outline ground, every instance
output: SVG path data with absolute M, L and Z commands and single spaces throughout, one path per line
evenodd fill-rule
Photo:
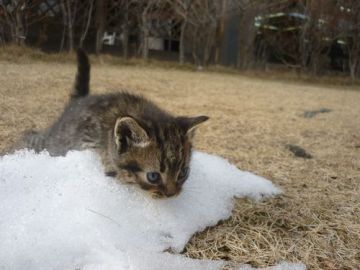
M 360 261 L 360 92 L 355 88 L 336 86 L 325 86 L 244 76 L 237 74 L 184 70 L 179 70 L 172 68 L 146 67 L 107 64 L 100 61 L 92 69 L 91 87 L 95 94 L 126 89 L 147 96 L 169 111 L 179 115 L 208 115 L 211 119 L 198 130 L 195 144 L 197 149 L 225 157 L 240 168 L 268 178 L 283 189 L 284 195 L 259 204 L 239 199 L 231 218 L 194 236 L 184 251 L 185 255 L 196 258 L 223 259 L 260 266 L 266 266 L 282 261 L 303 262 L 311 269 L 358 269 Z M 43 129 L 58 116 L 67 100 L 75 74 L 75 63 L 55 63 L 39 61 L 11 62 L 1 60 L 0 65 L 0 151 L 12 144 L 22 131 L 30 128 Z M 297 158 L 286 148 L 287 143 L 300 146 L 312 155 L 312 159 Z M 322 109 L 327 107 L 331 112 L 319 114 L 312 118 L 303 117 L 305 111 Z

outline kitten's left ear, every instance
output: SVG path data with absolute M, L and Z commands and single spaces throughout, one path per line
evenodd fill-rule
M 144 147 L 148 145 L 150 140 L 146 132 L 134 118 L 130 117 L 119 117 L 116 122 L 114 129 L 114 138 L 119 152 L 122 153 L 127 151 L 129 147 Z
M 193 136 L 195 128 L 200 124 L 208 120 L 210 118 L 207 116 L 199 116 L 195 117 L 177 117 L 176 119 L 179 124 L 187 134 L 191 137 Z

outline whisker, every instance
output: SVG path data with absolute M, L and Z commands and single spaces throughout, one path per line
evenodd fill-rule
M 202 191 L 201 187 L 193 186 L 188 187 L 184 188 L 184 191 L 191 191 L 200 192 L 198 193 L 202 192 Z
M 110 217 L 96 211 L 88 208 L 86 208 L 86 210 L 102 217 L 109 220 L 117 225 L 117 226 L 122 227 L 122 225 L 115 220 Z

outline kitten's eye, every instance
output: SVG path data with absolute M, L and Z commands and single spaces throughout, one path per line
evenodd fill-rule
M 189 174 L 189 167 L 184 167 L 180 172 L 178 178 L 180 179 L 178 180 L 183 180 L 187 178 Z
M 147 179 L 150 183 L 155 184 L 160 182 L 161 177 L 159 173 L 157 172 L 148 172 L 147 175 Z

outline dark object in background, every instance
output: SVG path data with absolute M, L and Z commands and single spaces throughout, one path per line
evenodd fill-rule
M 313 158 L 311 154 L 307 153 L 306 150 L 305 150 L 299 146 L 291 144 L 287 144 L 286 147 L 287 149 L 293 153 L 296 157 L 300 157 L 306 159 L 311 159 Z
M 321 109 L 313 111 L 305 111 L 303 116 L 306 118 L 312 118 L 316 116 L 317 114 L 322 113 L 328 113 L 332 111 L 332 110 L 325 108 L 321 108 Z

